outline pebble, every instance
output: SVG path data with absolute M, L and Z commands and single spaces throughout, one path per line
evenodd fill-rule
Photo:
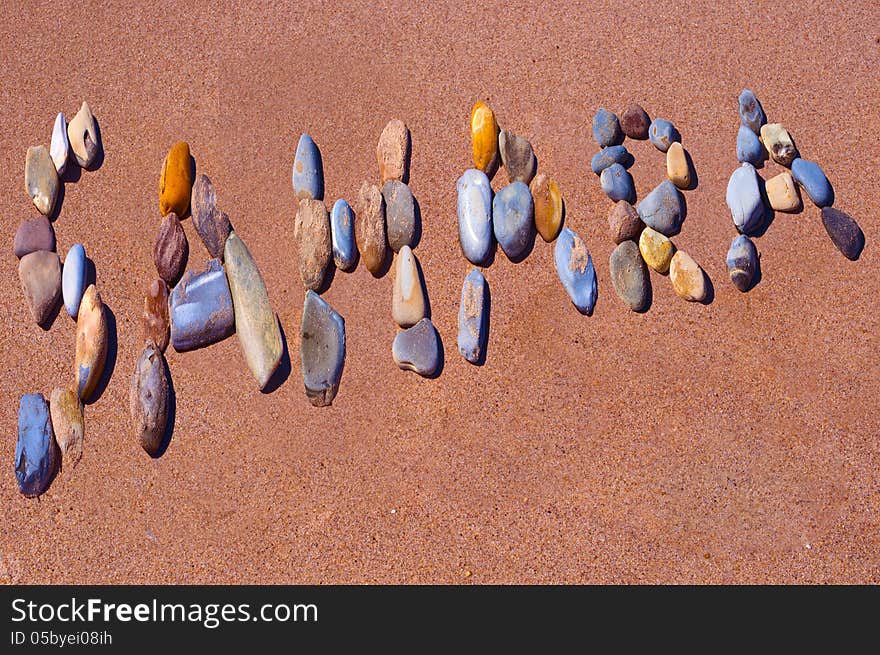
M 834 201 L 834 192 L 832 186 L 819 165 L 814 162 L 797 157 L 792 163 L 791 172 L 794 180 L 803 187 L 814 204 L 819 207 L 831 206 Z
M 161 351 L 154 342 L 147 341 L 137 361 L 130 387 L 129 405 L 135 436 L 142 447 L 150 456 L 155 457 L 160 453 L 167 428 L 169 400 L 169 385 L 166 363 Z
M 554 258 L 558 277 L 572 302 L 579 312 L 588 315 L 592 314 L 597 298 L 597 279 L 590 252 L 585 243 L 579 235 L 569 228 L 564 228 L 559 235 L 554 248 Z
M 458 321 L 458 336 L 457 341 L 460 354 L 471 363 L 478 364 L 484 356 L 488 334 L 488 285 L 483 274 L 474 267 L 466 277 L 462 289 Z
M 623 135 L 618 118 L 614 113 L 604 108 L 600 107 L 595 114 L 592 124 L 592 134 L 595 141 L 602 147 L 612 146 L 620 144 L 623 140 Z
M 320 152 L 316 144 L 308 134 L 302 134 L 297 147 L 292 173 L 292 183 L 294 192 L 297 198 L 302 199 L 323 200 L 324 190 L 324 181 L 322 160 Z
M 160 277 L 172 286 L 179 280 L 185 269 L 188 258 L 188 241 L 184 230 L 176 213 L 172 212 L 164 215 L 154 242 L 153 251 L 154 264 Z
M 53 227 L 47 217 L 40 215 L 40 216 L 22 221 L 14 237 L 13 247 L 15 256 L 20 259 L 30 253 L 40 250 L 55 251 L 56 247 L 56 240 Z
M 646 111 L 638 104 L 633 103 L 629 105 L 620 118 L 620 125 L 623 132 L 626 136 L 633 139 L 642 140 L 648 139 L 648 134 L 651 121 Z
M 692 182 L 691 169 L 686 151 L 679 142 L 672 143 L 667 151 L 667 178 L 680 189 L 689 189 Z
M 171 343 L 178 352 L 199 348 L 219 341 L 231 335 L 235 326 L 235 320 L 232 299 L 224 269 L 219 259 L 212 259 L 207 262 L 205 270 L 197 272 L 192 270 L 187 271 L 171 293 L 170 300 Z
M 87 102 L 84 101 L 80 109 L 74 117 L 68 124 L 67 131 L 70 149 L 80 167 L 89 170 L 97 163 L 101 146 L 95 119 Z
M 726 201 L 731 213 L 735 225 L 741 233 L 748 234 L 762 225 L 765 214 L 765 209 L 760 191 L 758 175 L 754 167 L 748 163 L 744 163 L 733 172 L 729 180 L 726 193 Z
M 508 174 L 509 182 L 519 181 L 529 184 L 536 173 L 537 162 L 531 144 L 526 139 L 506 130 L 501 130 L 499 137 L 499 149 L 502 162 Z
M 738 235 L 732 241 L 726 259 L 730 279 L 735 287 L 741 292 L 745 292 L 750 289 L 758 269 L 759 262 L 757 248 L 747 235 Z
M 748 89 L 744 89 L 741 93 L 738 100 L 738 107 L 741 124 L 751 130 L 756 135 L 760 133 L 761 128 L 766 122 L 766 117 L 761 105 L 753 92 Z
M 109 332 L 105 308 L 96 287 L 92 283 L 86 290 L 83 296 L 78 314 L 75 353 L 75 388 L 81 400 L 86 403 L 95 391 L 104 369 L 107 353 Z
M 493 225 L 494 236 L 509 259 L 516 260 L 526 254 L 529 248 L 534 241 L 535 232 L 533 199 L 527 185 L 520 181 L 515 181 L 500 190 L 495 196 L 492 207 Z
M 737 161 L 744 163 L 746 162 L 758 167 L 764 160 L 766 156 L 766 150 L 757 135 L 747 125 L 740 125 L 737 133 L 736 146 L 736 151 Z
M 707 287 L 703 271 L 690 255 L 683 251 L 678 250 L 673 256 L 670 265 L 669 272 L 671 281 L 676 294 L 687 301 L 696 302 L 701 302 L 705 300 L 707 295 Z
M 196 179 L 192 192 L 192 217 L 194 227 L 212 258 L 223 259 L 225 243 L 232 229 L 228 216 L 217 207 L 215 190 L 210 179 L 207 175 L 201 174 Z
M 610 272 L 613 288 L 617 294 L 631 310 L 638 312 L 644 311 L 649 307 L 651 296 L 651 290 L 649 273 L 638 247 L 634 241 L 624 241 L 615 248 L 610 257 Z
M 662 152 L 667 152 L 673 142 L 680 142 L 680 135 L 675 127 L 671 122 L 661 118 L 655 118 L 652 122 L 649 129 L 649 136 L 652 144 Z
M 301 326 L 301 360 L 303 380 L 306 394 L 314 406 L 330 406 L 337 393 L 344 366 L 346 351 L 345 324 L 343 318 L 325 301 L 312 291 L 307 291 L 304 304 Z
M 865 239 L 863 232 L 857 222 L 847 214 L 833 207 L 823 207 L 821 213 L 823 223 L 828 234 L 837 248 L 849 259 L 854 261 L 858 259 L 864 247 Z
M 767 180 L 765 187 L 768 200 L 772 209 L 776 211 L 791 212 L 796 212 L 800 210 L 802 206 L 801 198 L 793 178 L 789 171 L 783 171 L 783 172 Z
M 236 233 L 232 231 L 225 243 L 225 269 L 234 308 L 235 328 L 246 362 L 260 388 L 264 389 L 280 364 L 283 352 L 282 340 L 278 320 L 272 308 L 263 278 L 247 246 Z
M 55 388 L 50 397 L 49 407 L 54 436 L 64 463 L 74 467 L 81 459 L 83 450 L 84 428 L 83 406 L 77 394 L 69 388 Z
M 409 246 L 404 246 L 396 257 L 393 287 L 392 315 L 395 322 L 401 327 L 410 327 L 426 316 L 426 305 L 421 278 L 416 258 Z
M 70 317 L 76 318 L 86 285 L 87 262 L 84 247 L 80 244 L 74 244 L 69 250 L 63 264 L 62 281 L 62 293 L 65 309 Z
M 625 200 L 628 202 L 635 202 L 635 188 L 633 178 L 625 168 L 619 163 L 615 163 L 602 171 L 600 177 L 600 185 L 603 191 L 611 200 L 616 201 Z
M 562 225 L 563 213 L 563 201 L 557 182 L 544 173 L 540 173 L 531 181 L 530 190 L 533 198 L 534 218 L 537 230 L 545 242 L 551 242 L 556 239 Z
M 775 123 L 773 124 L 765 124 L 760 129 L 761 139 L 767 151 L 775 162 L 787 167 L 791 166 L 794 159 L 798 157 L 797 149 L 788 131 L 781 124 Z
M 294 235 L 299 247 L 299 268 L 302 281 L 306 288 L 316 290 L 322 286 L 332 257 L 332 251 L 329 216 L 325 206 L 321 200 L 308 199 L 300 199 L 296 216 Z
M 169 309 L 169 300 L 168 287 L 162 279 L 154 279 L 149 288 L 145 297 L 144 310 L 142 317 L 143 335 L 145 341 L 152 341 L 163 353 L 167 348 L 170 336 Z
M 667 236 L 673 236 L 680 231 L 685 212 L 682 195 L 675 185 L 668 181 L 664 181 L 659 184 L 638 204 L 637 209 L 639 216 L 644 224 Z
M 460 246 L 465 257 L 474 265 L 484 265 L 488 260 L 494 242 L 492 217 L 492 209 L 493 195 L 489 179 L 485 173 L 477 169 L 469 169 L 464 172 L 457 182 L 457 206 Z
M 65 173 L 70 147 L 67 132 L 67 125 L 65 117 L 63 113 L 59 113 L 56 117 L 53 128 L 50 145 L 50 154 L 56 169 L 58 175 L 61 176 Z
M 404 183 L 397 180 L 389 180 L 383 184 L 382 193 L 385 203 L 386 227 L 388 244 L 395 252 L 399 252 L 404 245 L 412 247 L 415 239 L 416 224 L 415 219 L 415 202 L 410 188 Z
M 476 169 L 485 173 L 489 176 L 493 175 L 498 166 L 499 160 L 499 128 L 493 111 L 483 101 L 477 101 L 472 110 L 470 120 L 470 127 L 474 165 Z
M 648 266 L 657 272 L 663 274 L 668 272 L 671 260 L 675 251 L 675 246 L 669 238 L 657 231 L 647 226 L 642 232 L 639 239 L 639 250 L 643 259 Z
M 56 473 L 59 456 L 53 433 L 48 404 L 42 394 L 36 394 L 26 394 L 21 397 L 18 418 L 18 435 L 15 453 L 15 473 L 21 494 L 29 497 L 37 497 L 48 489 Z
M 358 196 L 358 211 L 356 219 L 356 241 L 360 256 L 368 270 L 375 276 L 381 273 L 386 255 L 385 203 L 379 187 L 363 181 Z
M 638 213 L 634 207 L 627 201 L 621 200 L 614 204 L 609 214 L 608 218 L 609 230 L 611 238 L 616 245 L 627 240 L 633 240 L 637 239 L 644 226 Z
M 40 213 L 46 216 L 52 215 L 59 195 L 60 181 L 55 166 L 47 149 L 43 146 L 28 147 L 26 158 L 25 182 L 27 191 L 35 206 Z
M 400 369 L 413 371 L 424 377 L 432 376 L 437 372 L 440 366 L 440 347 L 439 336 L 429 318 L 423 318 L 415 325 L 407 329 L 398 331 L 393 342 L 392 349 L 393 360 Z
M 357 263 L 358 253 L 355 241 L 354 230 L 355 217 L 353 211 L 348 202 L 343 199 L 339 199 L 334 204 L 330 213 L 331 231 L 331 240 L 333 256 L 336 267 L 344 271 L 350 271 L 354 269 Z
M 26 302 L 34 321 L 43 328 L 48 328 L 53 318 L 61 297 L 62 273 L 60 259 L 56 253 L 48 251 L 35 251 L 24 256 L 19 262 L 19 275 Z
M 394 180 L 406 183 L 408 181 L 409 165 L 411 150 L 411 139 L 410 132 L 405 123 L 398 119 L 392 119 L 385 127 L 381 133 L 377 147 L 377 157 L 381 181 L 383 185 L 390 180 Z
M 159 198 L 160 212 L 163 217 L 172 211 L 179 217 L 185 217 L 190 207 L 191 198 L 194 179 L 194 165 L 188 144 L 184 142 L 177 142 L 169 149 L 162 166 L 159 183 Z
M 634 159 L 624 145 L 616 145 L 604 148 L 594 154 L 591 160 L 591 168 L 592 172 L 599 176 L 603 170 L 616 163 L 621 164 L 624 168 L 628 168 L 634 163 Z

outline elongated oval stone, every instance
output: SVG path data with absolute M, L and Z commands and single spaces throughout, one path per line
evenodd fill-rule
M 639 251 L 646 264 L 651 268 L 659 273 L 664 274 L 668 272 L 670 263 L 675 250 L 674 246 L 670 239 L 664 235 L 647 226 L 642 232 L 639 239 Z
M 48 150 L 43 146 L 28 147 L 26 158 L 25 179 L 26 190 L 38 211 L 48 217 L 53 214 L 59 193 L 60 183 L 56 169 Z
M 322 201 L 311 199 L 300 199 L 295 221 L 294 235 L 299 247 L 299 268 L 302 281 L 306 288 L 315 290 L 321 287 L 331 261 L 332 250 L 331 245 L 330 222 L 326 207 Z
M 398 254 L 395 260 L 395 272 L 393 284 L 392 316 L 395 322 L 402 327 L 410 327 L 426 316 L 426 304 L 423 291 L 422 282 L 416 258 L 409 246 L 404 246 Z
M 515 181 L 500 190 L 493 200 L 493 229 L 496 240 L 509 258 L 515 260 L 523 256 L 534 241 L 535 232 L 533 199 L 527 185 L 520 181 Z
M 667 236 L 673 236 L 679 232 L 684 218 L 684 207 L 681 193 L 669 180 L 659 183 L 637 206 L 637 211 L 644 224 Z
M 631 241 L 624 241 L 618 245 L 612 253 L 610 259 L 610 271 L 613 288 L 618 296 L 632 310 L 638 312 L 644 311 L 648 308 L 651 297 L 650 277 L 645 263 L 635 242 Z
M 20 259 L 31 252 L 42 250 L 55 252 L 56 248 L 56 240 L 54 230 L 49 220 L 44 215 L 22 221 L 14 237 L 13 247 L 15 256 Z
M 81 400 L 86 403 L 92 396 L 104 370 L 108 346 L 108 326 L 104 305 L 96 288 L 93 283 L 86 290 L 81 301 L 77 321 L 75 356 L 75 388 Z
M 67 132 L 70 149 L 79 165 L 89 171 L 97 162 L 101 146 L 95 119 L 87 102 L 83 101 L 80 109 L 67 126 Z
M 246 245 L 236 233 L 231 232 L 225 243 L 225 267 L 234 309 L 236 332 L 246 361 L 260 388 L 264 389 L 279 365 L 284 351 L 277 317 L 271 306 L 264 281 L 254 260 Z
M 849 259 L 854 261 L 858 259 L 864 247 L 865 237 L 859 225 L 854 219 L 844 212 L 832 207 L 823 207 L 821 213 L 823 223 L 828 234 L 836 247 Z
M 168 288 L 164 281 L 156 278 L 151 284 L 145 297 L 144 310 L 142 317 L 143 335 L 145 341 L 153 341 L 160 350 L 164 353 L 167 348 L 170 337 L 169 310 L 169 299 Z
M 529 185 L 535 174 L 537 165 L 537 161 L 530 142 L 524 138 L 506 130 L 502 130 L 498 138 L 499 148 L 502 163 L 507 171 L 510 182 L 519 181 Z
M 202 241 L 212 258 L 223 259 L 224 255 L 225 242 L 231 231 L 231 224 L 227 215 L 217 207 L 215 190 L 210 179 L 207 175 L 201 174 L 196 178 L 192 191 L 192 214 L 193 224 Z
M 301 325 L 301 362 L 303 379 L 306 395 L 314 406 L 329 406 L 337 394 L 344 366 L 346 351 L 345 324 L 343 318 L 325 301 L 309 289 L 306 294 Z
M 674 255 L 671 261 L 669 270 L 671 282 L 677 295 L 690 302 L 702 302 L 706 298 L 707 288 L 703 271 L 693 258 L 685 252 L 679 250 Z
M 177 142 L 169 150 L 163 162 L 159 182 L 159 200 L 160 212 L 163 217 L 172 211 L 179 217 L 185 217 L 190 207 L 193 183 L 194 167 L 188 143 L 184 142 Z
M 65 117 L 63 113 L 59 113 L 56 117 L 53 128 L 50 145 L 50 154 L 57 172 L 60 177 L 65 173 L 69 152 L 69 142 L 67 132 L 67 125 Z
M 298 144 L 293 165 L 292 176 L 292 183 L 294 192 L 297 198 L 304 199 L 323 200 L 324 190 L 324 182 L 322 158 L 318 147 L 308 134 L 302 134 Z
M 691 169 L 687 153 L 683 147 L 679 142 L 672 143 L 667 151 L 667 158 L 666 162 L 668 179 L 680 189 L 686 189 L 690 188 L 692 182 Z
M 680 142 L 681 138 L 676 128 L 671 122 L 661 118 L 655 118 L 651 124 L 649 130 L 649 137 L 653 145 L 662 152 L 666 153 L 673 142 Z
M 603 191 L 611 200 L 616 201 L 624 200 L 628 202 L 634 202 L 636 194 L 634 182 L 632 177 L 628 171 L 619 163 L 615 163 L 603 170 L 600 175 L 600 185 Z
M 399 368 L 413 371 L 424 377 L 434 375 L 438 371 L 440 364 L 440 349 L 439 336 L 429 318 L 424 318 L 412 327 L 398 332 L 392 344 L 392 354 L 394 361 Z
M 31 314 L 35 322 L 42 327 L 47 328 L 53 318 L 61 297 L 62 273 L 60 259 L 56 253 L 47 251 L 36 251 L 26 255 L 19 261 L 19 275 L 25 299 Z
M 757 272 L 759 263 L 757 250 L 751 239 L 745 235 L 739 235 L 733 239 L 726 258 L 726 263 L 731 281 L 739 291 L 744 292 L 749 290 Z
M 549 243 L 556 239 L 562 225 L 563 215 L 563 200 L 557 182 L 544 173 L 540 173 L 531 181 L 530 188 L 533 199 L 535 224 L 538 232 L 545 241 Z
M 765 187 L 767 198 L 772 209 L 776 211 L 791 212 L 795 212 L 801 209 L 802 204 L 799 192 L 790 171 L 784 171 L 766 181 Z
M 622 142 L 623 137 L 618 118 L 614 113 L 609 110 L 600 107 L 595 114 L 592 125 L 592 131 L 593 137 L 599 145 L 603 147 L 616 145 Z
M 791 166 L 793 160 L 798 156 L 797 149 L 788 131 L 781 124 L 776 123 L 772 124 L 765 124 L 760 129 L 761 138 L 764 146 L 771 157 L 778 163 L 784 166 Z
M 409 165 L 411 150 L 411 143 L 410 132 L 405 123 L 398 119 L 392 119 L 385 127 L 380 136 L 377 146 L 377 157 L 381 181 L 383 185 L 390 180 L 396 180 L 404 183 L 408 182 Z
M 489 179 L 483 171 L 476 169 L 469 169 L 457 180 L 457 207 L 460 245 L 464 256 L 475 265 L 485 264 L 489 257 L 493 244 L 492 205 L 493 195 Z
M 166 431 L 168 418 L 169 394 L 168 372 L 163 354 L 154 342 L 147 341 L 137 361 L 130 388 L 129 406 L 135 436 L 142 447 L 150 456 L 156 456 L 160 451 Z
M 731 212 L 734 223 L 741 233 L 748 234 L 760 226 L 764 220 L 765 210 L 760 190 L 757 172 L 751 164 L 745 163 L 735 170 L 729 180 L 726 193 L 726 202 Z
M 620 125 L 623 132 L 627 137 L 638 140 L 647 140 L 649 137 L 648 133 L 651 121 L 647 113 L 639 104 L 633 103 L 624 111 L 620 118 Z
M 740 125 L 737 133 L 736 146 L 737 161 L 744 163 L 746 162 L 756 166 L 760 165 L 764 160 L 766 156 L 766 150 L 757 135 L 747 125 Z
M 62 293 L 65 309 L 71 318 L 76 318 L 85 288 L 87 263 L 84 247 L 80 244 L 74 244 L 68 252 L 64 262 L 62 276 Z
M 153 252 L 154 263 L 160 277 L 172 286 L 179 280 L 185 269 L 188 258 L 188 240 L 178 217 L 174 212 L 170 212 L 163 218 L 154 241 Z
M 383 185 L 382 192 L 385 203 L 386 227 L 388 244 L 395 252 L 399 252 L 403 246 L 412 246 L 415 238 L 415 202 L 410 188 L 405 184 L 397 180 L 389 180 Z
M 819 165 L 811 161 L 798 158 L 791 163 L 791 172 L 795 181 L 802 186 L 816 206 L 821 207 L 831 206 L 834 201 L 834 192 L 832 186 Z
M 363 182 L 360 188 L 358 196 L 358 213 L 356 219 L 356 238 L 357 246 L 364 264 L 370 273 L 376 276 L 381 273 L 386 254 L 385 207 L 385 202 L 378 187 L 367 182 Z
M 474 166 L 478 170 L 484 172 L 490 177 L 494 174 L 499 162 L 499 146 L 498 142 L 499 128 L 493 111 L 483 101 L 477 101 L 473 107 L 470 118 L 470 128 Z
M 591 171 L 597 175 L 600 175 L 602 171 L 616 163 L 628 169 L 635 161 L 624 145 L 616 145 L 601 149 L 601 150 L 592 156 L 591 163 Z
M 74 391 L 67 387 L 54 389 L 50 397 L 50 413 L 54 434 L 63 462 L 68 465 L 75 466 L 82 457 L 84 432 L 84 419 L 82 402 Z
M 746 127 L 756 134 L 760 133 L 760 129 L 766 122 L 766 117 L 761 105 L 753 92 L 748 89 L 744 89 L 741 93 L 738 99 L 738 110 L 742 125 Z
M 15 472 L 20 492 L 27 497 L 39 496 L 47 490 L 55 475 L 59 458 L 50 418 L 49 408 L 43 394 L 25 394 L 21 397 L 18 418 L 18 435 L 15 453 Z
M 484 355 L 488 333 L 488 285 L 483 274 L 474 267 L 466 277 L 463 285 L 460 304 L 458 322 L 458 336 L 457 341 L 460 354 L 468 361 L 475 364 L 479 363 Z
M 355 218 L 354 213 L 348 202 L 343 199 L 339 199 L 334 204 L 330 213 L 331 233 L 331 238 L 333 257 L 336 267 L 344 271 L 350 271 L 354 269 L 357 263 L 358 253 L 355 241 L 354 230 Z
M 597 279 L 590 252 L 584 241 L 575 232 L 568 228 L 563 228 L 559 235 L 554 248 L 554 258 L 558 277 L 572 302 L 579 312 L 587 315 L 591 315 L 597 299 Z
M 638 213 L 634 207 L 627 201 L 623 200 L 616 202 L 610 211 L 608 219 L 610 235 L 615 245 L 627 240 L 634 240 L 638 238 L 644 226 Z
M 205 270 L 200 272 L 188 270 L 173 290 L 170 297 L 171 341 L 175 349 L 180 352 L 206 346 L 224 339 L 233 333 L 235 325 L 233 303 L 223 265 L 217 258 L 208 261 Z

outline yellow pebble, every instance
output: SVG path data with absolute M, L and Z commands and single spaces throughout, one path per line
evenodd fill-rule
M 669 238 L 657 231 L 649 227 L 645 227 L 639 239 L 639 250 L 644 260 L 648 266 L 659 273 L 664 274 L 668 272 L 671 260 L 675 252 L 675 246 Z
M 688 189 L 691 184 L 691 173 L 686 152 L 682 145 L 678 142 L 673 142 L 670 146 L 667 152 L 667 173 L 668 179 L 680 189 Z
M 671 261 L 669 271 L 674 291 L 682 298 L 691 302 L 703 302 L 707 295 L 707 287 L 705 281 L 705 276 L 699 265 L 685 251 L 677 251 Z
M 159 183 L 159 196 L 160 212 L 163 217 L 172 211 L 183 219 L 189 208 L 193 182 L 193 167 L 188 144 L 184 142 L 178 142 L 171 147 L 163 163 Z
M 563 206 L 563 200 L 557 183 L 544 173 L 540 173 L 532 180 L 530 187 L 534 204 L 534 217 L 537 230 L 546 242 L 552 242 L 558 235 L 562 224 Z
M 499 128 L 493 111 L 482 101 L 478 101 L 474 106 L 471 113 L 470 124 L 474 164 L 476 168 L 488 174 L 494 172 L 498 159 L 498 138 Z
M 788 171 L 785 171 L 766 181 L 766 191 L 768 199 L 773 210 L 787 212 L 793 212 L 798 211 L 801 207 L 801 200 L 796 186 L 792 176 Z

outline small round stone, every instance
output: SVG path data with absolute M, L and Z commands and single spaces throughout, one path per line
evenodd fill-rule
M 619 145 L 623 140 L 623 135 L 618 118 L 614 113 L 609 110 L 600 107 L 595 114 L 592 125 L 592 136 L 601 147 Z
M 634 163 L 634 159 L 624 145 L 618 145 L 607 147 L 602 149 L 593 156 L 591 160 L 591 171 L 599 176 L 603 170 L 616 163 L 621 164 L 624 168 L 628 168 Z
M 740 125 L 737 133 L 736 148 L 736 154 L 739 162 L 747 162 L 755 166 L 759 166 L 763 162 L 766 157 L 767 152 L 759 138 L 748 126 Z
M 671 260 L 675 251 L 675 246 L 669 238 L 647 226 L 642 232 L 639 239 L 639 250 L 643 259 L 648 266 L 657 272 L 663 274 L 668 272 Z
M 392 306 L 392 317 L 399 327 L 410 327 L 426 316 L 426 305 L 421 278 L 416 258 L 409 246 L 404 245 L 395 259 Z
M 405 123 L 398 119 L 392 119 L 385 127 L 381 133 L 377 147 L 377 157 L 381 183 L 385 184 L 388 180 L 394 180 L 406 183 L 408 179 L 411 144 L 410 132 Z
M 13 248 L 15 256 L 19 259 L 32 252 L 42 250 L 54 252 L 56 248 L 56 240 L 54 230 L 49 220 L 41 214 L 39 217 L 23 220 L 15 234 Z
M 27 192 L 39 212 L 46 216 L 52 215 L 55 209 L 61 185 L 56 168 L 48 151 L 45 146 L 29 147 L 26 155 L 25 184 Z
M 832 186 L 819 165 L 811 161 L 798 158 L 792 162 L 791 171 L 794 180 L 802 186 L 816 206 L 821 207 L 831 206 L 834 201 L 834 192 Z
M 159 198 L 160 212 L 162 216 L 174 212 L 178 217 L 185 216 L 189 210 L 193 184 L 194 166 L 189 147 L 186 142 L 178 142 L 173 145 L 167 154 L 161 170 L 159 184 Z
M 680 142 L 681 138 L 676 128 L 671 122 L 661 118 L 655 118 L 651 124 L 649 130 L 649 137 L 653 145 L 662 152 L 666 153 L 673 142 Z
M 509 259 L 517 260 L 526 253 L 534 241 L 535 231 L 533 198 L 526 183 L 515 181 L 500 190 L 493 200 L 493 227 L 495 238 Z
M 540 173 L 531 181 L 530 188 L 533 198 L 535 223 L 538 232 L 545 241 L 549 243 L 556 239 L 561 228 L 563 216 L 563 200 L 557 183 L 544 173 Z
M 669 273 L 673 288 L 679 297 L 692 302 L 701 302 L 705 300 L 707 295 L 707 287 L 703 271 L 693 258 L 685 252 L 679 250 L 673 256 L 670 264 Z
M 43 328 L 47 328 L 54 316 L 60 300 L 62 291 L 62 270 L 60 260 L 56 253 L 47 251 L 35 251 L 24 256 L 19 263 L 19 276 L 27 305 L 35 322 Z
M 65 308 L 69 316 L 73 318 L 77 317 L 79 306 L 85 289 L 87 266 L 86 254 L 82 244 L 74 244 L 69 250 L 63 264 L 62 281 L 62 295 Z
M 628 240 L 634 240 L 638 238 L 644 226 L 638 212 L 628 201 L 622 200 L 615 203 L 608 216 L 609 230 L 611 238 L 616 245 Z
M 773 124 L 765 124 L 760 129 L 761 139 L 766 150 L 775 162 L 787 167 L 791 166 L 794 159 L 798 157 L 798 151 L 788 131 L 781 124 L 775 123 Z
M 776 211 L 789 212 L 796 212 L 800 210 L 802 206 L 801 198 L 793 178 L 789 171 L 784 171 L 766 181 L 765 187 L 767 198 L 772 209 Z
M 637 206 L 638 213 L 642 221 L 648 226 L 667 236 L 673 236 L 679 232 L 684 218 L 684 202 L 681 192 L 670 181 L 663 181 L 648 194 Z
M 329 215 L 323 202 L 318 199 L 300 199 L 295 221 L 294 237 L 299 247 L 299 268 L 302 281 L 307 289 L 317 290 L 322 286 L 332 257 L 331 237 Z
M 108 348 L 108 326 L 104 306 L 96 287 L 93 283 L 85 291 L 78 314 L 75 353 L 75 388 L 81 400 L 87 402 L 94 392 L 103 372 Z
M 506 130 L 502 130 L 498 138 L 501 160 L 508 174 L 510 182 L 520 181 L 526 184 L 530 183 L 536 173 L 537 162 L 531 144 L 524 138 Z
M 142 447 L 153 458 L 158 455 L 162 447 L 167 426 L 169 399 L 169 384 L 166 364 L 161 351 L 153 342 L 147 341 L 137 361 L 130 387 L 130 410 L 135 436 Z
M 385 209 L 387 240 L 388 244 L 394 252 L 398 252 L 405 246 L 410 246 L 414 245 L 416 227 L 415 210 L 415 201 L 409 186 L 393 178 L 384 183 L 382 193 L 385 203 Z
M 306 199 L 323 200 L 324 190 L 324 182 L 322 158 L 319 149 L 309 134 L 302 134 L 299 141 L 292 170 L 292 182 L 294 193 L 298 199 Z
M 667 178 L 680 189 L 689 189 L 692 182 L 691 169 L 686 151 L 679 142 L 673 142 L 667 151 Z
M 741 292 L 745 292 L 750 289 L 758 269 L 759 262 L 757 249 L 751 239 L 745 235 L 739 235 L 733 239 L 726 258 L 729 276 L 734 286 Z
M 145 341 L 152 341 L 163 353 L 167 348 L 170 336 L 169 307 L 169 300 L 168 287 L 162 279 L 154 279 L 149 288 L 145 297 L 144 310 L 142 317 L 143 336 Z
M 648 139 L 648 134 L 651 121 L 646 111 L 638 104 L 633 103 L 629 105 L 620 118 L 620 125 L 623 132 L 626 136 L 633 139 L 642 140 Z
M 84 427 L 83 406 L 76 393 L 67 387 L 54 389 L 50 397 L 50 412 L 54 434 L 64 463 L 75 467 L 82 457 L 83 449 Z
M 184 272 L 188 258 L 188 241 L 184 230 L 176 213 L 170 212 L 163 218 L 154 242 L 153 253 L 154 263 L 160 277 L 167 282 L 170 286 L 174 286 Z
M 845 257 L 854 261 L 858 259 L 864 247 L 865 237 L 859 225 L 854 219 L 844 212 L 832 207 L 823 207 L 821 213 L 823 223 L 829 236 L 835 245 Z
M 610 272 L 613 288 L 617 294 L 631 310 L 638 312 L 644 311 L 648 308 L 651 298 L 650 274 L 635 242 L 631 241 L 624 241 L 615 248 L 610 257 Z
M 760 103 L 753 92 L 748 89 L 744 89 L 741 93 L 738 100 L 738 109 L 742 125 L 746 127 L 756 134 L 759 134 L 761 128 L 766 122 L 766 117 Z
M 494 242 L 492 215 L 493 194 L 488 176 L 478 169 L 469 169 L 457 180 L 457 207 L 459 230 L 459 241 L 463 253 L 470 262 L 476 265 L 483 265 L 487 261 Z
M 394 361 L 401 369 L 414 371 L 422 376 L 432 376 L 438 371 L 440 364 L 440 341 L 436 330 L 429 318 L 423 318 L 412 327 L 398 332 L 393 342 L 392 349 L 392 354 Z
M 635 185 L 632 177 L 626 169 L 619 163 L 615 163 L 602 171 L 600 177 L 600 185 L 603 191 L 611 200 L 616 201 L 624 200 L 631 203 L 635 201 Z
M 499 128 L 493 111 L 482 101 L 477 101 L 473 107 L 470 118 L 470 128 L 474 167 L 491 177 L 497 168 L 499 161 Z
M 338 269 L 345 271 L 352 271 L 357 263 L 358 253 L 355 241 L 354 230 L 355 218 L 354 213 L 348 202 L 343 199 L 339 199 L 334 204 L 330 214 L 331 228 L 331 238 L 334 262 Z
M 744 163 L 731 174 L 726 191 L 726 202 L 730 210 L 735 225 L 741 233 L 748 234 L 755 230 L 763 224 L 766 212 L 760 190 L 758 174 L 753 166 L 748 163 Z
M 363 182 L 360 188 L 358 196 L 358 211 L 356 219 L 356 241 L 360 256 L 368 271 L 376 277 L 382 270 L 386 254 L 385 209 L 385 203 L 381 192 L 378 187 L 367 182 Z

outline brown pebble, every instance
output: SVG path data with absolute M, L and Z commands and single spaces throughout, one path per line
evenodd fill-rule
M 19 262 L 19 275 L 26 302 L 36 323 L 42 327 L 46 328 L 54 316 L 56 308 L 60 305 L 62 286 L 62 271 L 60 259 L 56 253 L 48 251 L 37 251 L 25 255 Z
M 409 165 L 411 150 L 411 141 L 410 132 L 404 122 L 398 119 L 391 119 L 382 132 L 377 147 L 377 158 L 379 166 L 381 185 L 390 180 L 395 180 L 407 183 L 409 174 Z
M 302 281 L 306 288 L 316 290 L 321 287 L 332 258 L 331 241 L 331 232 L 329 216 L 323 201 L 311 199 L 301 199 L 297 210 L 294 233 L 294 237 L 299 247 L 299 268 Z
M 154 242 L 153 255 L 155 265 L 160 277 L 172 286 L 179 280 L 185 268 L 188 257 L 188 243 L 185 233 L 176 213 L 172 212 L 164 216 Z
M 384 263 L 386 251 L 385 202 L 379 187 L 364 181 L 360 188 L 358 196 L 358 211 L 356 219 L 356 241 L 360 255 L 366 267 L 374 276 L 380 273 Z
M 231 231 L 231 226 L 228 216 L 217 208 L 215 192 L 210 178 L 203 174 L 199 174 L 193 186 L 191 202 L 191 213 L 194 227 L 212 258 L 223 260 L 225 243 Z
M 27 219 L 22 222 L 15 234 L 13 247 L 15 256 L 19 259 L 32 252 L 41 250 L 54 252 L 56 248 L 56 240 L 54 230 L 47 217 L 42 215 L 31 219 Z
M 628 240 L 634 240 L 638 238 L 644 226 L 635 208 L 628 202 L 624 200 L 620 200 L 611 209 L 608 219 L 610 234 L 614 243 L 619 244 Z
M 864 247 L 865 241 L 864 234 L 856 221 L 846 213 L 832 207 L 824 207 L 821 211 L 822 220 L 827 232 L 835 245 L 847 258 L 854 261 L 858 259 Z
M 162 352 L 166 350 L 169 342 L 170 332 L 168 294 L 168 287 L 162 279 L 154 279 L 149 288 L 145 298 L 142 321 L 144 341 L 153 341 Z
M 629 138 L 640 140 L 646 140 L 649 136 L 650 118 L 645 110 L 638 104 L 634 103 L 629 105 L 620 117 L 620 125 L 623 132 Z
M 533 198 L 534 208 L 534 218 L 537 230 L 545 242 L 551 242 L 556 239 L 562 226 L 563 212 L 563 200 L 557 183 L 545 173 L 539 173 L 530 184 L 530 190 Z
M 84 425 L 83 406 L 77 394 L 71 388 L 56 388 L 52 393 L 50 399 L 50 409 L 51 419 L 56 441 L 62 454 L 64 464 L 74 466 L 78 463 L 81 458 L 83 450 Z

